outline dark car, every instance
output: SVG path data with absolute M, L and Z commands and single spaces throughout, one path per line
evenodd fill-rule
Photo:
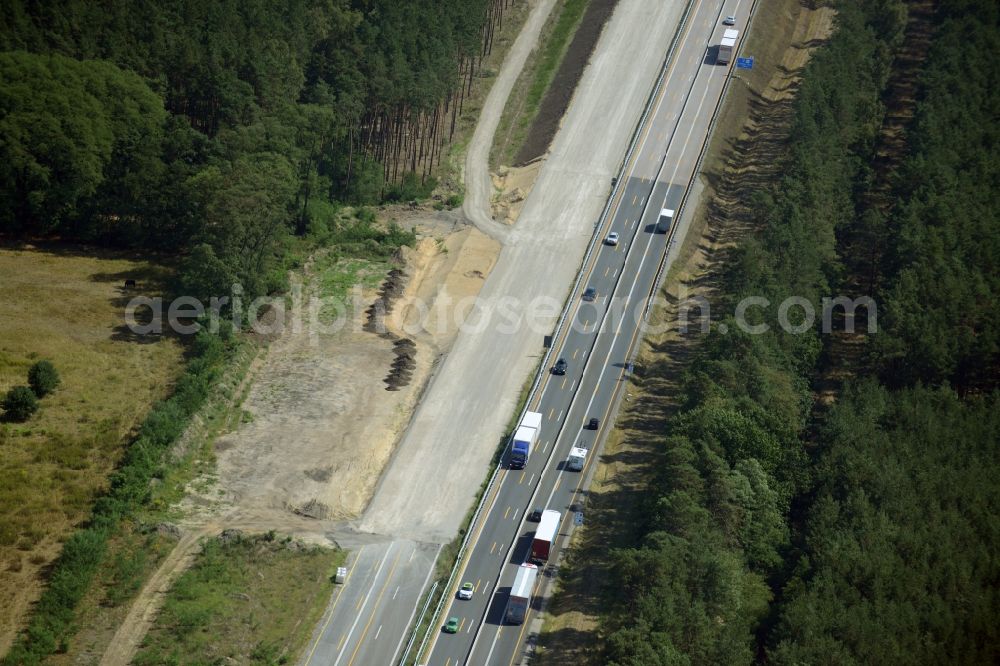
M 593 430 L 598 430 L 600 422 L 598 418 L 591 418 L 588 423 L 588 429 Z
M 568 365 L 565 359 L 560 358 L 553 367 L 552 372 L 556 375 L 565 375 Z
M 597 295 L 597 290 L 593 287 L 587 287 L 582 296 L 582 300 L 590 302 L 595 300 Z
M 541 518 L 542 513 L 542 509 L 536 507 L 528 516 L 528 520 L 532 522 L 539 522 Z

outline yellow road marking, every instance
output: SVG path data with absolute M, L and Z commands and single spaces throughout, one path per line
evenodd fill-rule
M 371 616 L 360 637 L 354 651 L 348 664 L 350 666 L 353 664 L 359 650 L 376 614 L 376 610 L 384 594 L 386 588 L 399 561 L 400 554 L 398 553 L 381 589 L 372 610 Z
M 668 82 L 672 76 L 674 68 L 676 64 L 676 59 L 670 63 L 670 68 L 663 80 L 664 84 L 660 94 L 660 100 L 655 104 L 659 104 L 663 96 L 666 92 L 666 82 Z M 531 612 L 531 609 L 529 605 L 516 644 L 520 645 L 523 639 L 524 633 L 529 624 L 528 616 Z M 633 336 L 626 354 L 626 358 L 628 358 L 637 336 L 641 327 L 636 327 L 636 330 Z M 509 666 L 513 666 L 515 659 L 519 656 L 520 652 L 519 650 L 514 650 L 509 661 Z M 681 37 L 681 44 L 686 38 L 686 34 L 690 28 L 690 23 L 684 28 L 685 35 Z M 588 456 L 584 465 L 589 465 L 590 463 L 596 456 Z M 578 483 L 577 490 L 585 475 L 581 473 Z M 645 128 L 645 133 L 647 136 L 652 126 L 651 124 Z M 502 632 L 503 628 L 502 626 L 497 632 L 497 637 Z M 605 417 L 610 409 L 610 403 L 605 411 Z M 633 229 L 638 222 L 638 218 L 632 227 Z M 611 206 L 617 211 L 617 205 Z M 676 92 L 672 98 L 672 99 L 676 99 Z M 642 179 L 642 183 L 646 183 L 646 179 Z M 559 482 L 561 478 L 557 479 L 557 488 Z M 645 141 L 646 137 L 645 135 L 641 141 Z M 621 374 L 624 375 L 624 368 Z M 569 512 L 566 512 L 568 518 Z M 626 167 L 625 171 L 627 171 L 628 167 Z M 619 386 L 623 383 L 619 382 Z M 597 389 L 595 388 L 595 394 Z
M 506 510 L 504 515 L 504 519 L 506 519 L 508 516 L 511 509 L 511 508 L 509 505 Z
M 660 106 L 666 94 L 668 86 L 665 84 L 671 79 L 677 60 L 673 60 L 669 66 L 669 70 L 663 78 L 664 85 L 660 89 L 659 97 L 653 106 Z M 610 218 L 612 222 L 617 214 L 625 193 L 625 188 L 620 188 L 616 196 L 618 201 L 613 200 L 609 210 Z M 623 174 L 633 173 L 640 157 L 641 149 L 635 152 L 628 163 L 623 166 L 622 170 Z M 531 404 L 537 406 L 540 402 L 551 376 L 547 372 L 539 386 L 539 390 Z M 648 138 L 653 126 L 649 121 L 642 131 L 642 138 L 636 143 L 637 147 L 643 145 Z M 589 280 L 598 259 L 595 253 L 591 260 L 591 265 L 584 268 L 584 272 Z M 568 334 L 568 328 L 562 332 L 559 340 L 553 340 L 553 348 L 558 348 Z M 684 29 L 685 35 L 690 29 L 692 23 L 688 23 Z M 648 179 L 642 178 L 641 183 L 646 184 Z M 684 35 L 681 40 L 687 39 Z M 578 303 L 575 307 L 579 308 Z
M 319 633 L 307 658 L 306 663 L 307 666 L 311 660 L 321 638 L 324 635 L 329 624 L 332 619 L 335 609 L 348 584 L 350 584 L 351 574 L 356 566 L 365 547 L 363 545 L 359 550 L 357 555 L 348 572 L 347 576 L 346 583 L 342 589 L 331 607 L 329 615 L 326 620 L 321 631 Z
M 547 374 L 540 386 L 540 390 L 536 397 L 532 402 L 533 405 L 537 405 L 541 400 L 550 377 Z M 627 165 L 623 171 L 627 171 L 634 168 L 636 162 L 639 158 L 638 152 L 633 158 L 630 165 Z M 618 212 L 618 207 L 621 201 L 620 198 L 617 203 L 613 201 L 611 209 L 613 211 L 611 217 L 612 221 L 614 219 L 614 215 Z M 669 81 L 673 73 L 673 69 L 676 64 L 676 60 L 670 65 L 670 70 L 664 78 L 664 81 Z M 651 123 L 647 125 L 644 131 L 644 135 L 640 143 L 644 142 L 648 136 L 650 130 L 652 127 Z M 666 92 L 667 85 L 664 85 L 661 91 L 660 96 L 656 103 L 658 106 L 662 101 L 663 97 Z M 594 263 L 596 263 L 596 254 L 593 260 L 592 258 L 592 263 L 587 272 L 588 277 L 592 274 Z M 518 641 L 519 642 L 529 622 L 525 621 L 522 625 L 522 627 Z M 516 651 L 511 658 L 511 665 L 518 654 Z M 648 182 L 648 178 L 641 178 L 641 182 L 644 184 Z M 568 333 L 568 329 L 562 333 L 561 339 L 565 337 Z M 562 340 L 555 341 L 554 347 L 558 347 Z M 496 549 L 496 543 L 495 541 L 491 549 L 491 553 Z M 483 526 L 481 524 L 476 532 L 481 532 Z M 549 419 L 551 420 L 554 409 L 550 411 Z M 638 218 L 634 224 L 633 222 L 632 228 L 635 228 L 638 221 Z M 561 479 L 557 479 L 557 489 Z M 498 628 L 498 635 L 503 630 Z M 620 196 L 624 195 L 624 190 L 622 190 Z M 589 321 L 585 323 L 585 327 L 589 325 Z M 450 662 L 450 657 L 446 665 L 447 666 Z M 498 488 L 494 493 L 498 492 Z M 617 269 L 615 273 L 617 276 Z M 634 337 L 633 339 L 633 345 L 634 343 Z M 634 205 L 634 198 L 633 203 Z

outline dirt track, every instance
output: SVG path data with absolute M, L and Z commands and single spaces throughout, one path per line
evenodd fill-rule
M 511 91 L 527 59 L 534 49 L 542 29 L 553 7 L 555 0 L 539 0 L 511 48 L 485 102 L 467 152 L 464 173 L 466 192 L 463 208 L 464 215 L 481 230 L 495 238 L 506 239 L 508 229 L 493 220 L 491 213 L 491 202 L 493 190 L 489 168 L 489 153 L 497 127 Z
M 354 517 L 365 507 L 438 355 L 447 348 L 455 333 L 453 310 L 433 304 L 475 296 L 493 266 L 499 245 L 469 226 L 440 241 L 424 237 L 414 250 L 404 251 L 405 287 L 385 325 L 415 343 L 408 385 L 387 392 L 384 379 L 396 356 L 392 339 L 363 330 L 364 307 L 353 312 L 353 325 L 328 335 L 316 335 L 307 327 L 289 327 L 270 346 L 248 379 L 253 384 L 243 405 L 246 415 L 242 426 L 216 440 L 217 465 L 214 474 L 191 483 L 183 504 L 185 535 L 135 599 L 127 617 L 104 653 L 101 666 L 124 666 L 132 659 L 173 581 L 191 562 L 201 539 L 230 526 L 249 531 L 280 530 L 310 541 L 325 542 L 336 522 Z M 363 292 L 363 303 L 375 301 L 376 292 L 370 289 Z M 425 315 L 415 302 L 430 303 L 430 314 Z M 303 294 L 312 293 L 307 271 Z
M 218 526 L 206 525 L 201 530 L 189 532 L 183 536 L 172 551 L 142 589 L 132 604 L 128 614 L 109 644 L 100 661 L 100 666 L 122 666 L 131 663 L 146 633 L 151 625 L 175 579 L 190 565 L 198 551 L 198 542 L 201 537 L 209 535 Z

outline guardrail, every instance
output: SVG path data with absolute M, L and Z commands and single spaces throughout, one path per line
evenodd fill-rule
M 576 279 L 570 291 L 552 337 L 554 341 L 558 340 L 573 305 L 572 295 L 578 291 L 588 264 L 595 249 L 603 239 L 602 231 L 613 202 L 622 186 L 622 178 L 638 144 L 640 134 L 646 123 L 665 80 L 665 76 L 675 53 L 679 39 L 688 20 L 694 0 L 687 0 L 683 13 L 673 36 L 656 84 L 648 96 L 641 116 L 633 132 L 627 152 L 617 174 L 614 186 L 599 217 Z M 481 497 L 459 550 L 456 556 L 456 560 L 444 590 L 450 589 L 459 571 L 472 534 L 489 497 L 503 464 L 502 455 Z M 541 365 L 529 392 L 527 401 L 518 418 L 518 423 L 531 407 L 541 382 L 549 366 L 549 361 L 556 346 L 554 343 L 544 354 Z M 425 649 L 447 597 L 442 594 L 417 652 L 418 659 Z M 412 645 L 426 610 L 426 605 L 414 627 L 409 644 Z M 398 664 L 404 664 L 410 649 L 409 645 L 405 653 Z
M 439 582 L 435 581 L 428 594 L 420 613 L 415 626 L 419 627 L 423 620 L 430 602 L 433 598 L 437 588 L 439 586 Z M 410 640 L 409 640 L 402 656 L 398 663 L 405 664 L 417 635 L 415 631 L 411 632 Z
M 652 110 L 656 98 L 665 80 L 665 75 L 675 52 L 679 38 L 688 19 L 694 0 L 688 0 L 681 18 L 673 37 L 655 86 L 648 96 L 641 116 L 633 132 L 627 152 L 615 180 L 615 184 L 595 225 L 595 229 L 582 262 L 580 271 L 570 291 L 559 320 L 552 336 L 554 341 L 558 340 L 573 305 L 572 295 L 577 293 L 582 283 L 586 267 L 590 261 L 594 251 L 601 243 L 603 239 L 602 231 L 611 207 L 622 185 L 622 177 L 626 170 L 638 144 L 640 134 Z M 531 402 L 544 375 L 555 346 L 554 344 L 544 355 L 542 365 L 530 390 L 527 405 L 520 416 L 530 409 Z
M 642 326 L 646 327 L 653 301 L 665 277 L 671 244 L 687 204 L 692 186 L 701 171 L 720 113 L 725 101 L 733 77 L 732 69 L 736 67 L 734 63 L 727 74 L 723 89 L 714 109 L 708 128 L 705 140 L 675 217 L 676 223 L 670 231 L 665 251 L 660 263 L 647 300 L 647 305 L 644 312 Z M 735 64 L 736 57 L 742 53 L 746 38 L 751 28 L 759 0 L 753 0 L 744 32 L 744 39 L 740 41 L 738 52 L 732 57 Z M 638 352 L 640 345 L 635 345 L 626 363 L 631 364 Z

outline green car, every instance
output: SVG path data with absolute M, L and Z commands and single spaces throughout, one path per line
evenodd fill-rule
M 452 634 L 457 633 L 459 626 L 459 619 L 453 616 L 449 618 L 443 628 L 443 632 Z

